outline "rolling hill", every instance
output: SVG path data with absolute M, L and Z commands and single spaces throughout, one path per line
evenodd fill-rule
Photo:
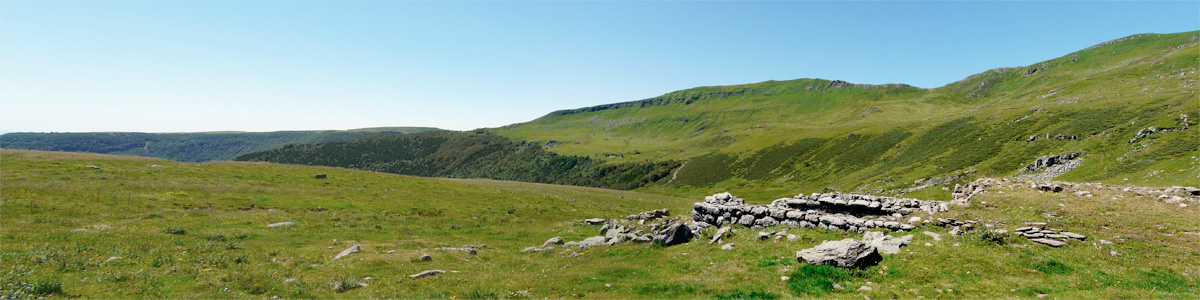
M 613 163 L 675 160 L 685 162 L 669 183 L 659 187 L 698 195 L 725 190 L 757 195 L 828 189 L 851 191 L 899 192 L 935 178 L 975 177 L 1013 175 L 1040 156 L 1081 152 L 1083 164 L 1061 179 L 1163 185 L 1193 183 L 1200 179 L 1200 166 L 1195 158 L 1200 150 L 1200 136 L 1194 128 L 1200 115 L 1196 100 L 1200 66 L 1198 31 L 1171 34 L 1141 34 L 1110 41 L 1053 59 L 1023 67 L 993 69 L 938 88 L 922 89 L 900 84 L 862 85 L 833 80 L 807 79 L 688 89 L 649 99 L 555 112 L 532 121 L 492 130 L 514 140 L 554 141 L 563 146 L 548 149 L 555 153 L 601 158 Z
M 108 132 L 86 133 L 25 133 L 19 132 L 0 135 L 0 148 L 53 151 L 86 152 L 106 154 L 117 154 L 156 157 L 180 161 L 197 162 L 220 160 L 231 160 L 239 155 L 278 148 L 291 144 L 311 144 L 344 141 L 349 141 L 368 136 L 389 133 L 409 133 L 439 130 L 435 128 L 421 127 L 381 127 L 339 131 L 332 130 L 324 131 L 237 132 L 171 133 Z
M 1059 179 L 1159 186 L 1184 185 L 1200 181 L 1200 132 L 1192 128 L 1200 119 L 1200 106 L 1195 103 L 1200 67 L 1199 31 L 1170 34 L 1143 34 L 1117 39 L 1030 66 L 990 70 L 938 88 L 924 89 L 901 84 L 867 85 L 818 78 L 687 89 L 644 100 L 558 111 L 529 122 L 471 132 L 443 133 L 294 147 L 241 156 L 243 160 L 334 166 L 425 176 L 485 178 L 617 188 L 634 188 L 666 194 L 699 196 L 727 190 L 754 197 L 832 190 L 949 199 L 943 190 L 979 177 L 1021 175 L 1028 164 L 1062 154 L 1078 158 L 1070 165 L 1078 168 L 1056 170 Z M 619 170 L 625 180 L 611 180 L 603 168 Z M 458 142 L 445 144 L 449 149 L 432 151 L 450 137 Z

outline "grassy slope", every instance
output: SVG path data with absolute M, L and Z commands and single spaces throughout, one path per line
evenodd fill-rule
M 110 132 L 86 133 L 10 133 L 0 136 L 0 148 L 13 149 L 82 152 L 146 156 L 193 162 L 221 160 L 231 160 L 242 154 L 269 150 L 292 144 L 311 144 L 349 141 L 368 136 L 384 133 L 411 133 L 440 130 L 435 128 L 421 127 L 380 127 L 338 131 L 333 130 L 321 131 L 240 132 L 166 133 Z
M 1010 175 L 1037 156 L 1072 151 L 1086 151 L 1084 167 L 1066 175 L 1066 179 L 1158 185 L 1188 184 L 1200 180 L 1200 170 L 1193 164 L 1200 142 L 1196 129 L 1156 135 L 1132 145 L 1127 142 L 1137 131 L 1151 126 L 1180 127 L 1179 115 L 1186 114 L 1193 126 L 1200 115 L 1195 102 L 1200 56 L 1196 32 L 1130 37 L 1026 67 L 991 70 L 931 91 L 900 86 L 824 88 L 830 81 L 810 79 L 685 90 L 619 107 L 610 106 L 557 112 L 527 123 L 494 130 L 516 140 L 558 140 L 566 145 L 550 150 L 564 154 L 604 157 L 614 162 L 674 159 L 692 161 L 679 171 L 677 182 L 657 189 L 672 194 L 700 195 L 725 190 L 764 196 L 832 188 L 842 190 L 896 189 L 911 186 L 919 179 L 977 169 L 976 176 Z M 1077 135 L 1080 140 L 1058 141 L 1043 139 L 1030 143 L 1023 141 L 1030 135 Z
M 1056 249 L 1020 241 L 1010 246 L 989 245 L 973 235 L 949 238 L 941 228 L 921 228 L 946 236 L 940 243 L 918 232 L 908 252 L 886 257 L 882 264 L 819 285 L 779 281 L 783 274 L 798 278 L 832 278 L 841 276 L 798 276 L 793 252 L 827 240 L 848 237 L 845 233 L 816 230 L 790 230 L 802 238 L 797 242 L 755 242 L 751 231 L 739 228 L 731 239 L 738 248 L 728 252 L 698 241 L 669 248 L 623 245 L 584 251 L 581 257 L 571 259 L 556 251 L 538 254 L 517 252 L 557 235 L 574 241 L 595 234 L 596 228 L 573 222 L 584 217 L 616 217 L 665 206 L 680 215 L 696 200 L 632 192 L 498 181 L 430 179 L 334 168 L 254 163 L 180 163 L 148 158 L 67 153 L 3 150 L 0 243 L 0 281 L 61 282 L 64 296 L 95 298 L 264 298 L 277 295 L 289 298 L 590 298 L 827 297 L 851 299 L 916 298 L 1031 298 L 1039 293 L 1068 298 L 1193 298 L 1200 297 L 1198 243 L 1197 208 L 1182 208 L 1120 191 L 1094 190 L 1094 198 L 1033 192 L 1016 183 L 976 197 L 975 201 L 988 203 L 940 215 L 1017 224 L 1037 220 L 1093 237 L 1090 241 Z M 373 276 L 369 286 L 338 293 L 331 289 L 329 281 Z M 479 255 L 421 249 L 467 244 L 488 244 Z M 428 268 L 462 271 L 420 281 L 406 277 Z M 333 262 L 329 258 L 351 245 L 361 245 L 364 251 Z M 297 221 L 295 228 L 266 228 L 265 223 Z M 823 292 L 831 282 L 840 282 L 848 290 Z M 434 256 L 433 263 L 414 260 L 422 252 Z M 187 234 L 168 234 L 164 229 L 182 227 Z M 1093 245 L 1097 238 L 1115 241 L 1114 245 Z M 313 173 L 328 173 L 328 180 L 312 179 Z M 860 285 L 871 285 L 873 291 L 855 291 Z M 104 264 L 113 255 L 123 258 Z M 813 287 L 795 292 L 792 287 Z

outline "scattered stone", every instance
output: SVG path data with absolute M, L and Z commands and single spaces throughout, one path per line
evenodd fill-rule
M 283 222 L 275 223 L 267 225 L 267 227 L 283 227 L 292 226 L 296 224 L 295 222 L 290 221 L 287 221 Z
M 1054 247 L 1060 247 L 1066 245 L 1066 242 L 1059 241 L 1057 240 L 1046 238 L 1034 238 L 1029 240 L 1031 240 L 1031 241 L 1042 244 Z
M 536 247 L 531 247 L 533 246 L 525 248 L 519 251 L 523 253 L 526 252 L 542 252 L 543 250 L 542 248 Z
M 760 241 L 769 239 L 771 236 L 771 234 L 766 232 L 759 231 L 757 235 L 757 239 L 760 240 Z
M 844 287 L 839 284 L 835 283 L 833 285 L 832 283 L 832 288 L 838 290 L 844 290 Z
M 922 220 L 922 218 L 918 217 L 912 217 L 906 222 L 909 224 L 913 224 L 920 223 Z
M 108 258 L 101 264 L 106 264 L 113 261 L 121 259 L 122 257 L 117 256 L 113 256 Z
M 409 275 L 409 277 L 416 279 L 422 278 L 425 277 L 434 276 L 446 273 L 446 271 L 442 270 L 428 270 L 415 274 Z
M 798 236 L 794 234 L 789 234 L 787 235 L 787 239 L 789 242 L 793 242 L 798 241 Z
M 732 228 L 727 226 L 719 229 L 716 232 L 710 240 L 709 245 L 713 244 L 719 241 L 723 236 L 726 233 Z
M 733 249 L 735 245 L 732 243 L 727 243 L 723 245 L 722 245 L 720 249 L 723 250 L 731 250 Z
M 464 252 L 472 255 L 476 255 L 477 253 L 477 248 L 473 248 L 469 246 L 465 248 L 457 248 L 449 247 L 435 248 L 432 250 L 436 250 L 455 251 Z
M 299 282 L 297 281 L 299 280 L 294 278 L 284 279 L 284 283 L 288 283 Z
M 577 244 L 580 249 L 587 249 L 585 248 L 604 246 L 606 241 L 604 236 L 595 236 L 584 239 Z
M 868 286 L 864 285 L 857 289 L 859 291 L 872 291 L 872 288 Z
M 334 260 L 347 256 L 351 254 L 360 252 L 360 246 L 356 245 L 355 245 L 342 251 L 333 258 L 333 260 Z
M 564 244 L 564 240 L 560 237 L 553 237 L 545 242 L 542 246 L 544 248 L 551 245 L 562 245 Z
M 786 281 L 791 278 L 788 276 L 781 276 L 781 281 Z
M 872 231 L 865 234 L 862 241 L 878 249 L 878 251 L 884 254 L 895 254 L 900 253 L 900 248 L 909 245 L 914 235 L 908 235 L 898 238 L 890 236 L 878 231 Z
M 327 178 L 327 174 L 317 174 L 313 177 L 316 179 L 325 179 Z
M 422 261 L 427 261 L 425 262 L 433 261 L 433 259 L 430 255 L 426 254 L 423 254 L 418 258 Z
M 384 253 L 388 254 L 393 254 L 397 252 L 396 250 L 389 250 Z
M 581 255 L 575 252 L 570 252 L 567 256 L 567 257 L 574 258 L 578 257 Z
M 627 216 L 627 220 L 652 220 L 669 216 L 670 214 L 668 209 L 661 209 L 657 210 L 649 211 Z
M 936 241 L 941 241 L 941 235 L 933 232 L 926 231 L 923 231 L 922 233 L 932 238 Z
M 589 225 L 600 225 L 606 223 L 607 220 L 602 218 L 593 218 L 589 219 L 585 219 L 584 222 Z
M 855 267 L 865 267 L 874 265 L 881 261 L 882 257 L 877 249 L 869 244 L 853 239 L 845 239 L 838 241 L 826 241 L 812 248 L 801 250 L 796 253 L 798 261 L 803 261 L 813 264 L 821 264 L 844 268 Z
M 89 165 L 85 167 L 88 167 L 86 168 L 97 169 L 101 169 L 101 167 L 93 165 Z

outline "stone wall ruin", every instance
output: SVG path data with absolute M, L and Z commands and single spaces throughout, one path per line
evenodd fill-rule
M 799 195 L 793 198 L 782 198 L 774 201 L 769 205 L 746 205 L 743 199 L 734 196 L 726 192 L 706 197 L 704 202 L 694 203 L 693 218 L 698 227 L 722 226 L 729 224 L 738 224 L 756 229 L 780 225 L 796 228 L 817 228 L 857 232 L 864 232 L 870 229 L 911 230 L 914 226 L 897 221 L 904 216 L 921 211 L 933 213 L 947 211 L 949 207 L 948 202 L 856 194 L 826 193 L 815 193 L 809 196 Z

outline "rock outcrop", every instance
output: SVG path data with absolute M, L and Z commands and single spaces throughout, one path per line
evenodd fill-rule
M 1032 179 L 1045 181 L 1050 180 L 1071 170 L 1082 164 L 1083 160 L 1080 156 L 1084 153 L 1081 152 L 1074 152 L 1040 157 L 1033 162 L 1025 166 L 1020 173 L 1032 173 L 1044 170 L 1043 172 L 1035 174 L 1027 174 L 1019 175 L 1018 178 Z

